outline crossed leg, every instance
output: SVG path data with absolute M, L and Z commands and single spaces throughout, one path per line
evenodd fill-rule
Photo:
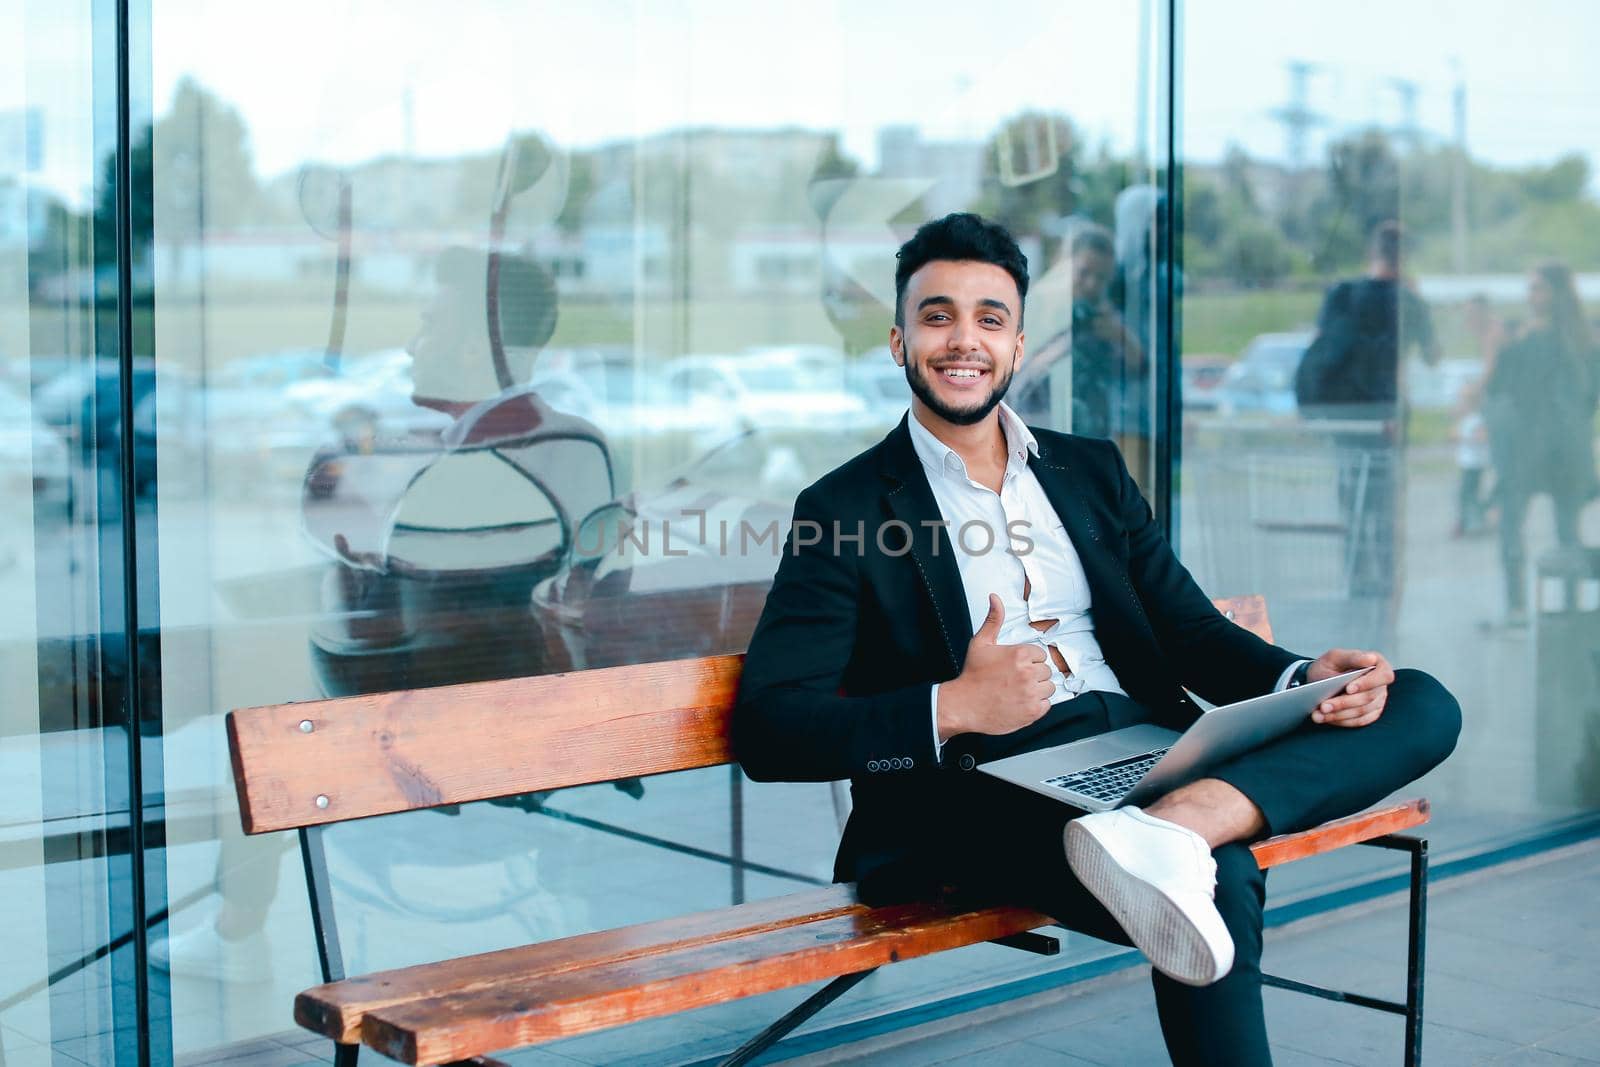
M 1187 786 L 1150 806 L 1149 813 L 1184 825 L 1205 837 L 1217 865 L 1216 908 L 1234 944 L 1234 966 L 1223 979 L 1204 987 L 1187 986 L 1154 972 L 1153 981 L 1163 1034 L 1174 1064 L 1270 1064 L 1261 995 L 1262 922 L 1265 880 L 1247 844 L 1270 833 L 1294 832 L 1365 808 L 1433 768 L 1452 751 L 1460 728 L 1460 708 L 1441 684 L 1420 671 L 1400 670 L 1382 719 L 1358 730 L 1312 724 L 1217 769 L 1213 777 Z M 1081 812 L 978 774 L 966 780 L 959 818 L 968 824 L 952 837 L 951 851 L 939 859 L 943 872 L 983 899 L 1022 904 L 1052 915 L 1069 928 L 1116 943 L 1131 944 L 1124 930 L 1068 869 L 1060 845 L 1065 824 Z

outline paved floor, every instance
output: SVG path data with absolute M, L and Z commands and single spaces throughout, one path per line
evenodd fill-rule
M 1600 839 L 1503 866 L 1434 883 L 1430 894 L 1424 1048 L 1426 1063 L 1565 1065 L 1600 1062 L 1600 909 L 1595 888 L 1600 882 Z M 1167 1063 L 1145 967 L 1089 983 L 791 1061 L 795 1067 L 859 1062 L 881 1067 L 962 1063 L 1038 1067 Z M 1398 999 L 1402 996 L 1406 911 L 1402 898 L 1387 898 L 1268 932 L 1267 970 Z M 1276 1063 L 1282 1066 L 1399 1064 L 1403 1022 L 1395 1017 L 1277 990 L 1267 990 L 1268 1019 Z

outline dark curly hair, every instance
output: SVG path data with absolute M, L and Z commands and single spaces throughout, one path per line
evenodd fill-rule
M 1006 270 L 1015 281 L 1020 298 L 1025 301 L 1029 281 L 1027 259 L 1010 233 L 1001 226 L 972 213 L 953 213 L 922 225 L 897 252 L 895 324 L 904 329 L 903 307 L 905 290 L 911 276 L 928 263 L 935 261 L 977 261 L 993 264 Z M 1019 324 L 1023 314 L 1018 308 Z

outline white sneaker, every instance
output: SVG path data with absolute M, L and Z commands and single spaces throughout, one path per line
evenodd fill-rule
M 1185 985 L 1206 986 L 1227 975 L 1234 962 L 1234 945 L 1215 904 L 1216 865 L 1207 843 L 1198 833 L 1130 807 L 1080 817 L 1068 823 L 1064 835 L 1067 863 L 1080 882 L 1110 913 L 1156 969 Z
M 271 950 L 267 939 L 262 929 L 257 929 L 236 940 L 225 939 L 217 932 L 215 921 L 218 910 L 214 903 L 202 903 L 196 907 L 199 921 L 165 937 L 152 937 L 148 950 L 149 965 L 174 976 L 240 984 L 265 982 L 271 979 Z

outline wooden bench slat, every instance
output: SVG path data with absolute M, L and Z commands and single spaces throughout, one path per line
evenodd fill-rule
M 1332 821 L 1307 831 L 1269 838 L 1253 845 L 1251 849 L 1261 870 L 1425 824 L 1431 816 L 1427 798 L 1414 798 L 1398 804 Z
M 994 908 L 954 915 L 938 903 L 918 902 L 839 916 L 750 936 L 567 972 L 552 979 L 532 978 L 469 994 L 456 994 L 402 1004 L 367 1013 L 361 1033 L 365 1044 L 406 1063 L 435 1064 L 502 1048 L 513 1048 L 816 981 L 1031 930 L 1053 921 L 1041 914 L 1020 908 Z
M 294 1015 L 300 1025 L 342 1043 L 359 1042 L 362 1019 L 368 1012 L 449 992 L 467 993 L 506 982 L 544 978 L 597 964 L 626 962 L 647 955 L 700 946 L 731 937 L 741 937 L 868 909 L 855 901 L 853 885 L 834 885 L 789 895 L 443 961 L 378 972 L 311 988 L 296 996 Z
M 832 919 L 870 922 L 872 937 L 888 933 L 883 910 L 875 913 L 854 902 L 852 886 L 831 887 L 707 912 L 366 976 L 307 990 L 296 1000 L 295 1017 L 301 1025 L 348 1044 L 362 1039 L 364 1017 L 377 1016 L 396 1030 L 383 1039 L 409 1049 L 426 1025 L 400 1026 L 398 1009 L 436 999 L 469 1000 L 507 988 L 527 990 L 537 985 L 543 999 L 561 975 L 631 965 L 654 956 L 679 955 L 726 941 L 743 940 Z M 1427 800 L 1419 798 L 1338 820 L 1302 833 L 1273 837 L 1251 847 L 1263 869 L 1424 824 L 1429 819 Z M 939 920 L 915 911 L 901 917 L 931 932 Z M 605 1023 L 585 1023 L 538 1039 L 577 1033 Z M 1048 923 L 1042 915 L 1026 930 Z M 412 1036 L 395 1037 L 400 1030 Z
M 253 834 L 730 762 L 728 723 L 744 656 L 738 654 L 246 709 L 229 713 L 227 726 L 244 830 Z

